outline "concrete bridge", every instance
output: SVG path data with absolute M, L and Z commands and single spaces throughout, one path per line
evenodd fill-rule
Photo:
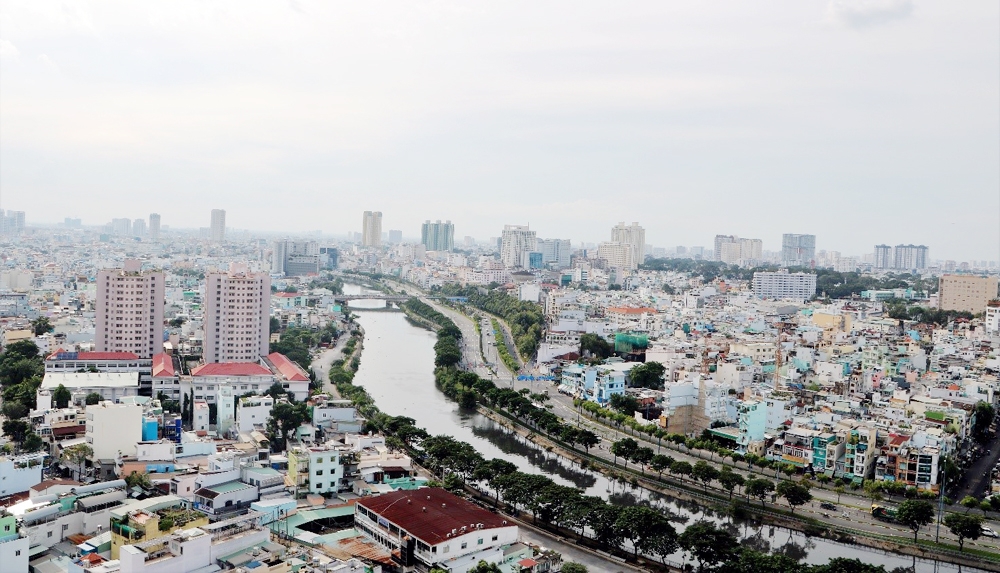
M 338 302 L 346 302 L 354 300 L 385 300 L 389 302 L 404 302 L 414 297 L 406 295 L 392 295 L 373 293 L 367 293 L 369 294 L 347 295 L 335 295 L 334 300 Z

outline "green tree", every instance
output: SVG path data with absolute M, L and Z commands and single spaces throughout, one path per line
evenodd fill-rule
M 293 399 L 293 395 L 283 387 L 282 383 L 275 381 L 263 394 L 273 397 L 276 401 L 281 398 L 286 398 Z
M 707 491 L 708 484 L 718 478 L 720 474 L 719 470 L 702 459 L 694 464 L 691 475 L 695 479 L 703 483 L 703 488 Z
M 12 401 L 4 404 L 0 412 L 6 419 L 18 419 L 26 417 L 28 415 L 29 411 L 28 407 L 16 401 Z
M 639 447 L 638 442 L 631 438 L 626 437 L 613 443 L 611 448 L 611 452 L 615 457 L 614 463 L 616 464 L 617 457 L 622 457 L 625 461 L 625 466 L 627 467 L 628 460 L 632 459 Z
M 693 470 L 693 466 L 689 462 L 680 460 L 674 462 L 670 465 L 669 472 L 680 476 L 683 478 L 685 476 L 691 475 Z
M 650 463 L 654 456 L 653 450 L 649 447 L 639 447 L 633 455 L 632 460 L 640 466 L 644 474 L 645 467 Z
M 661 536 L 676 539 L 676 532 L 664 516 L 652 509 L 642 506 L 625 506 L 618 517 L 616 524 L 624 538 L 632 541 L 634 557 L 638 557 L 640 551 L 647 552 L 650 548 L 650 542 L 653 538 Z
M 745 481 L 744 477 L 742 475 L 732 471 L 728 466 L 724 466 L 718 479 L 722 488 L 729 492 L 729 499 L 731 500 L 735 488 L 744 485 Z
M 699 562 L 699 571 L 703 571 L 706 565 L 711 568 L 733 556 L 734 550 L 738 545 L 738 540 L 731 534 L 717 527 L 711 522 L 702 520 L 688 526 L 679 536 L 679 546 L 688 552 Z
M 989 434 L 989 428 L 994 419 L 995 414 L 995 410 L 993 406 L 985 401 L 978 401 L 974 408 L 974 419 L 971 433 L 974 439 L 981 442 L 985 442 Z
M 29 430 L 26 435 L 22 445 L 23 450 L 30 453 L 39 451 L 45 447 L 45 443 L 43 439 L 34 432 Z
M 267 425 L 267 430 L 273 452 L 285 450 L 289 434 L 309 419 L 306 403 L 277 402 L 273 407 Z
M 637 398 L 633 396 L 625 394 L 616 394 L 611 396 L 609 401 L 609 405 L 612 409 L 622 413 L 630 417 L 640 408 L 639 402 Z
M 962 552 L 965 540 L 977 540 L 982 534 L 982 520 L 979 516 L 955 513 L 950 513 L 945 516 L 943 522 L 957 538 Z
M 562 573 L 588 573 L 588 569 L 585 565 L 575 562 L 571 561 L 563 563 L 561 570 Z
M 865 563 L 857 559 L 851 559 L 838 557 L 832 559 L 825 564 L 812 566 L 809 570 L 809 573 L 886 573 L 883 566 Z
M 93 405 L 98 404 L 101 400 L 101 395 L 95 392 L 90 392 L 92 393 L 87 394 L 85 398 L 85 405 Z M 165 400 L 161 400 L 161 406 Z
M 48 317 L 39 317 L 30 322 L 35 336 L 40 336 L 53 330 L 51 323 Z
M 914 541 L 916 542 L 920 528 L 931 523 L 936 515 L 932 504 L 923 500 L 906 500 L 899 505 L 896 515 L 896 521 L 901 524 L 911 529 L 914 533 Z
M 629 379 L 631 387 L 638 387 L 658 390 L 663 389 L 664 385 L 663 376 L 665 372 L 665 368 L 660 362 L 649 362 L 633 367 L 629 374 Z
M 809 488 L 805 485 L 788 480 L 783 480 L 776 486 L 776 493 L 786 499 L 793 514 L 796 507 L 809 502 L 812 498 Z
M 755 478 L 747 481 L 744 490 L 747 495 L 748 499 L 753 498 L 759 499 L 764 507 L 766 497 L 772 493 L 775 489 L 775 485 L 771 480 L 764 478 Z
M 588 333 L 582 335 L 580 339 L 580 356 L 592 356 L 596 358 L 603 359 L 610 357 L 613 353 L 613 348 L 610 343 L 600 336 L 595 334 Z
M 670 466 L 675 460 L 669 456 L 661 454 L 655 454 L 650 462 L 651 468 L 658 473 L 658 476 L 662 478 L 662 472 L 670 467 Z
M 841 495 L 846 491 L 843 485 L 838 485 L 833 488 L 833 490 L 837 495 L 837 501 L 838 505 L 840 503 Z
M 77 465 L 78 470 L 77 475 L 77 479 L 82 479 L 86 461 L 93 456 L 93 449 L 85 443 L 70 446 L 63 450 L 61 458 L 64 463 Z
M 66 408 L 68 405 L 72 397 L 71 393 L 63 384 L 59 384 L 55 390 L 53 391 L 52 398 L 56 408 Z
M 968 495 L 963 498 L 960 502 L 961 505 L 967 509 L 967 513 L 972 509 L 979 507 L 979 500 L 972 496 Z
M 24 440 L 28 431 L 30 430 L 30 426 L 28 422 L 24 420 L 17 419 L 15 420 L 5 420 L 2 425 L 3 433 L 12 441 L 20 445 Z

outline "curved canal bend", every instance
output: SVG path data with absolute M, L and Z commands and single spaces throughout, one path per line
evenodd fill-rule
M 381 410 L 390 415 L 409 416 L 432 435 L 446 434 L 471 444 L 487 459 L 501 458 L 516 464 L 522 472 L 547 475 L 559 484 L 581 488 L 586 494 L 603 498 L 619 504 L 647 504 L 668 511 L 675 526 L 680 532 L 686 524 L 703 518 L 722 523 L 727 520 L 695 502 L 680 500 L 610 481 L 600 473 L 583 469 L 560 457 L 543 450 L 478 413 L 463 411 L 435 387 L 433 372 L 435 334 L 411 324 L 401 312 L 363 312 L 364 307 L 385 307 L 382 300 L 359 300 L 351 303 L 359 324 L 364 328 L 365 336 L 360 366 L 353 383 L 364 386 Z M 736 534 L 759 550 L 781 552 L 807 563 L 824 563 L 835 557 L 857 558 L 869 563 L 884 565 L 887 571 L 914 566 L 914 558 L 812 537 L 781 527 L 740 525 Z M 916 571 L 973 571 L 977 569 L 917 558 Z M 345 285 L 345 293 L 356 294 L 362 290 L 354 285 Z M 671 559 L 679 562 L 683 557 L 677 553 Z

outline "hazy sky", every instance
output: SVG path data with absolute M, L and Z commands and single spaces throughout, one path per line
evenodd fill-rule
M 539 236 L 606 241 L 616 221 L 639 221 L 654 246 L 706 245 L 717 232 L 762 238 L 765 250 L 779 249 L 781 232 L 815 233 L 818 248 L 860 255 L 880 243 L 927 243 L 932 259 L 1000 259 L 1000 8 L 996 1 L 934 2 L 899 0 L 840 1 L 458 2 L 321 2 L 309 0 L 254 2 L 56 2 L 3 0 L 0 7 L 0 201 L 5 208 L 26 211 L 29 224 L 79 216 L 87 225 L 160 212 L 165 226 L 208 227 L 211 208 L 226 208 L 230 227 L 269 230 L 360 231 L 363 210 L 383 210 L 383 227 L 416 236 L 424 219 L 452 219 L 457 236 L 496 237 L 505 223 L 530 224 Z

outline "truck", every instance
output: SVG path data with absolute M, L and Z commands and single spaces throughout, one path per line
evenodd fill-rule
M 871 508 L 871 515 L 875 518 L 883 521 L 894 522 L 896 518 L 897 509 L 876 504 L 873 504 Z

